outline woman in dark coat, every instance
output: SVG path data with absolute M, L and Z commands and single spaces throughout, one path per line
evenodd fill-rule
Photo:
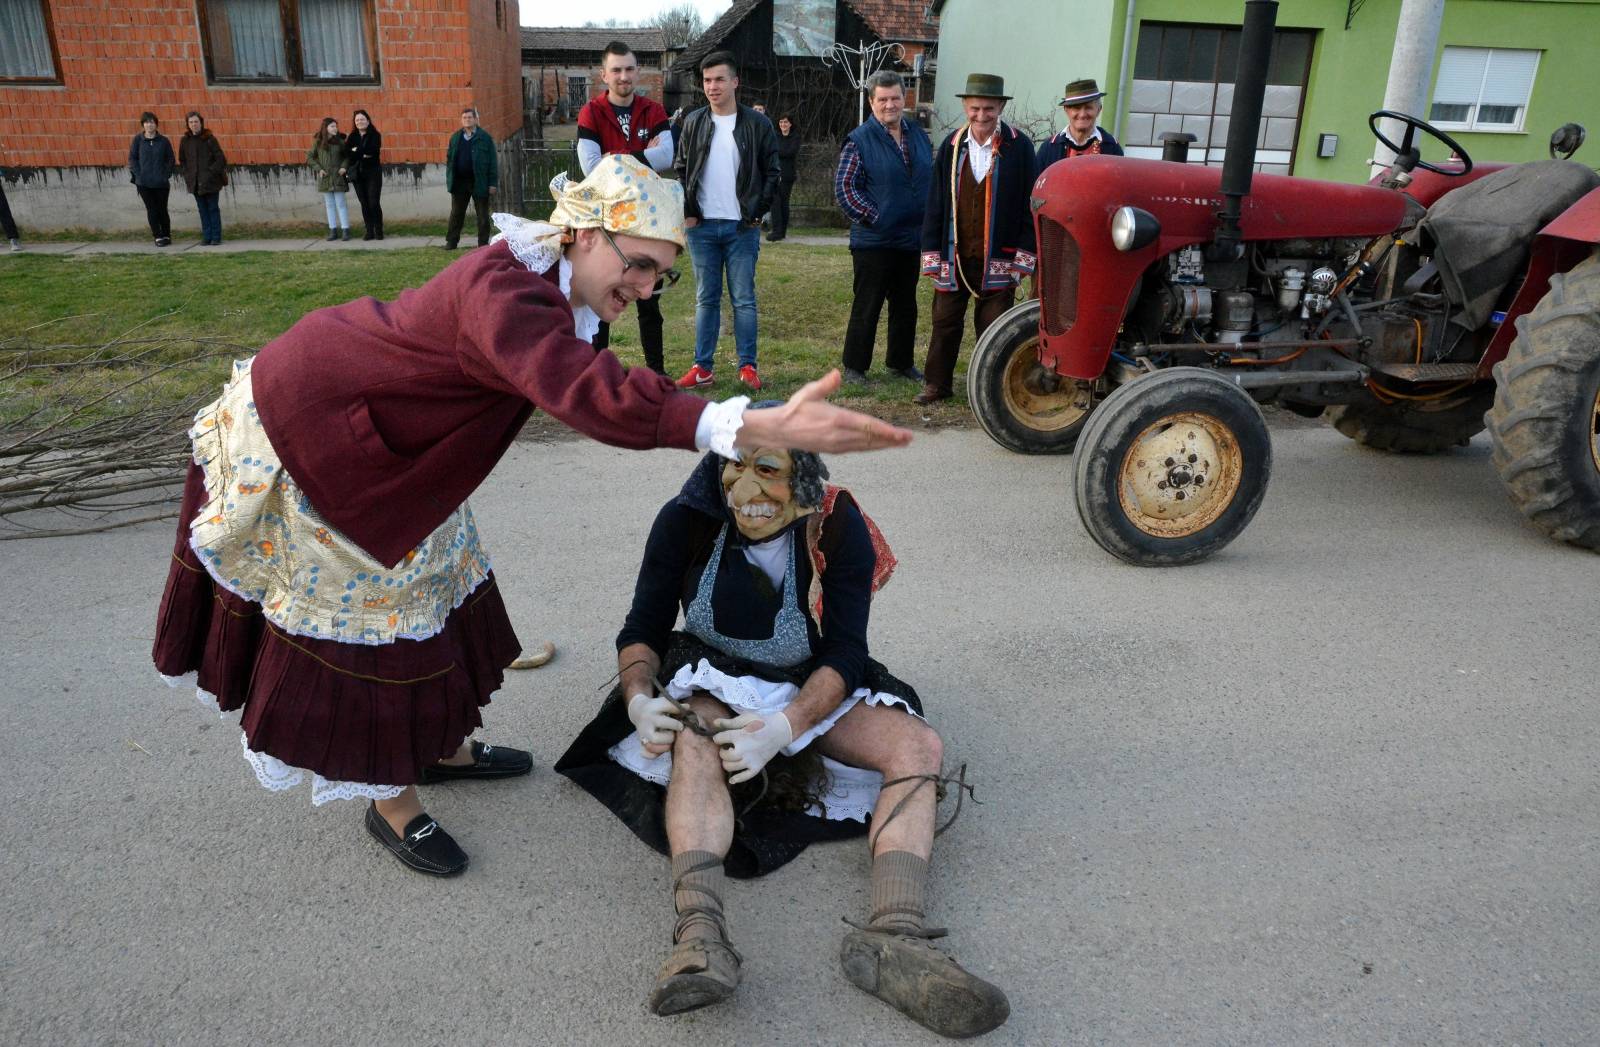
M 218 140 L 204 125 L 203 117 L 196 111 L 190 111 L 186 118 L 188 129 L 179 145 L 178 162 L 188 189 L 195 198 L 202 229 L 202 246 L 222 244 L 222 228 L 219 202 L 220 190 L 228 185 L 226 158 Z
M 168 208 L 170 181 L 175 165 L 174 156 L 170 141 L 159 133 L 159 119 L 148 110 L 141 115 L 141 132 L 131 140 L 128 162 L 130 177 L 146 209 L 149 227 L 157 247 L 170 246 L 170 218 Z
M 382 211 L 380 203 L 382 176 L 380 155 L 382 138 L 366 110 L 358 108 L 353 115 L 353 130 L 346 141 L 347 168 L 346 175 L 359 200 L 364 230 L 363 240 L 384 240 Z
M 797 179 L 797 161 L 801 143 L 790 116 L 784 113 L 777 120 L 777 149 L 780 166 L 780 177 L 779 190 L 773 206 L 770 232 L 766 239 L 770 242 L 785 240 L 789 217 L 790 194 Z

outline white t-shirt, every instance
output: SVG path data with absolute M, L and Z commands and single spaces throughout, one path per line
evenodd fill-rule
M 720 115 L 713 112 L 709 114 L 715 126 L 698 191 L 698 202 L 702 218 L 738 220 L 742 219 L 737 192 L 737 176 L 740 158 L 734 137 L 734 130 L 737 114 Z

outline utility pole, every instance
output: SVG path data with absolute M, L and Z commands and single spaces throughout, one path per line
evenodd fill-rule
M 1382 108 L 1426 119 L 1434 58 L 1437 51 L 1445 0 L 1402 0 L 1395 35 L 1395 43 Z M 1376 142 L 1373 157 L 1375 166 L 1388 167 L 1395 153 Z M 1380 124 L 1380 130 L 1392 141 L 1398 141 L 1402 132 L 1399 124 L 1386 118 Z

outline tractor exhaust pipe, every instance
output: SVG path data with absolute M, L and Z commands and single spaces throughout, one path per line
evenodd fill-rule
M 1221 176 L 1221 190 L 1224 200 L 1212 252 L 1214 259 L 1221 261 L 1233 260 L 1242 256 L 1242 236 L 1239 223 L 1242 198 L 1250 192 L 1278 5 L 1277 0 L 1247 0 L 1236 73 L 1225 159 Z

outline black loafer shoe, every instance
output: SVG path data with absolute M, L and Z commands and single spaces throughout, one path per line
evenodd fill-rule
M 532 758 L 529 752 L 508 747 L 492 746 L 475 741 L 471 744 L 474 763 L 462 765 L 436 764 L 423 769 L 419 784 L 431 784 L 444 781 L 464 779 L 493 779 L 524 775 L 530 772 L 532 767 Z
M 902 368 L 894 368 L 890 369 L 892 373 L 906 379 L 916 382 L 923 382 L 925 379 L 924 373 L 913 365 Z
M 404 865 L 422 873 L 443 877 L 458 875 L 468 866 L 468 856 L 442 827 L 426 813 L 418 815 L 407 824 L 405 837 L 397 837 L 385 819 L 372 803 L 366 815 L 366 826 L 369 833 L 387 848 Z

